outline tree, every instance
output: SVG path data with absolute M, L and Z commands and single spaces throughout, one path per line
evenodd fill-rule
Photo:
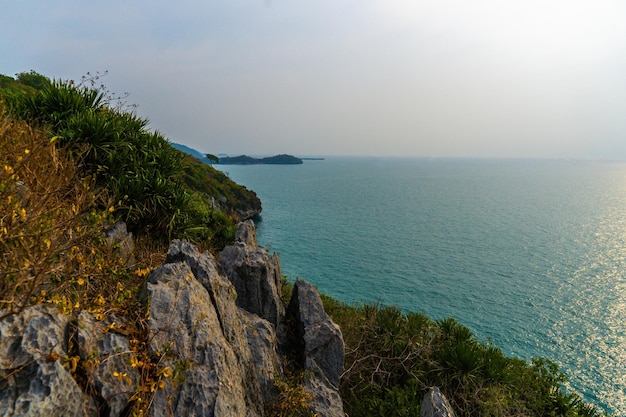
M 206 154 L 207 159 L 212 163 L 218 164 L 219 162 L 219 158 L 216 156 L 212 154 Z
M 29 72 L 23 72 L 16 74 L 16 79 L 23 84 L 30 86 L 38 90 L 41 90 L 45 87 L 51 85 L 51 82 L 49 78 L 36 72 L 33 69 Z

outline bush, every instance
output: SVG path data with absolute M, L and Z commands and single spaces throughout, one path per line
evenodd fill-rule
M 64 149 L 55 148 L 44 133 L 32 129 L 24 123 L 5 118 L 0 126 L 0 245 L 0 318 L 18 312 L 31 303 L 47 301 L 56 303 L 66 311 L 83 306 L 98 306 L 100 297 L 110 306 L 120 297 L 112 292 L 121 291 L 117 284 L 120 277 L 128 275 L 126 265 L 119 261 L 119 253 L 108 244 L 102 235 L 102 231 L 112 220 L 108 211 L 94 209 L 97 204 L 107 206 L 103 195 L 96 196 L 94 188 L 88 179 L 81 178 L 74 162 Z
M 593 407 L 583 403 L 578 395 L 566 393 L 563 387 L 565 378 L 554 363 L 546 360 L 534 360 L 530 363 L 514 358 L 506 358 L 501 350 L 489 343 L 479 342 L 470 330 L 452 318 L 434 322 L 420 313 L 403 313 L 399 308 L 375 305 L 349 306 L 327 297 L 322 297 L 327 312 L 341 328 L 346 346 L 345 364 L 340 386 L 345 411 L 348 415 L 369 416 L 388 415 L 392 416 L 419 415 L 422 398 L 431 386 L 438 386 L 450 401 L 457 415 L 504 416 L 597 416 L 601 414 Z

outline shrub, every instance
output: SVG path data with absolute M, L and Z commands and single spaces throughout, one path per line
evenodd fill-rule
M 38 94 L 10 103 L 18 115 L 48 128 L 59 137 L 59 144 L 70 148 L 83 170 L 83 175 L 94 175 L 98 186 L 108 191 L 116 201 L 117 214 L 129 223 L 129 227 L 135 231 L 147 231 L 163 237 L 171 236 L 174 216 L 185 206 L 187 197 L 180 183 L 183 155 L 171 147 L 165 138 L 156 132 L 149 132 L 146 127 L 148 122 L 130 113 L 119 112 L 106 106 L 107 101 L 104 93 L 92 88 L 76 86 L 68 82 L 57 81 L 45 86 Z
M 478 341 L 469 329 L 451 318 L 435 322 L 418 313 L 404 313 L 396 307 L 389 307 L 372 304 L 360 306 L 349 306 L 327 297 L 322 297 L 326 310 L 341 328 L 346 346 L 346 357 L 340 387 L 345 412 L 349 415 L 369 416 L 390 415 L 396 416 L 418 415 L 423 396 L 431 386 L 438 386 L 450 401 L 457 415 L 510 416 L 599 416 L 597 409 L 581 401 L 579 395 L 566 393 L 563 387 L 565 378 L 554 363 L 546 360 L 534 360 L 530 363 L 514 358 L 506 358 L 501 350 L 491 344 Z
M 50 82 L 49 78 L 32 70 L 28 72 L 22 72 L 17 74 L 16 78 L 21 84 L 29 86 L 37 90 L 41 90 L 45 87 L 49 86 Z
M 33 131 L 25 123 L 6 118 L 0 124 L 0 256 L 0 310 L 4 309 L 4 315 L 19 311 L 28 304 L 32 296 L 49 281 L 51 275 L 63 269 L 64 264 L 72 260 L 63 256 L 75 246 L 81 245 L 95 230 L 87 218 L 88 211 L 95 199 L 88 180 L 77 179 L 75 166 L 62 150 L 57 150 L 41 132 Z
M 293 375 L 289 375 L 284 378 L 276 378 L 274 383 L 279 392 L 277 399 L 271 403 L 267 404 L 264 411 L 264 415 L 279 417 L 315 417 L 316 415 L 310 410 L 310 402 L 312 398 L 311 394 L 304 390 L 302 385 L 302 381 L 304 374 L 300 373 Z

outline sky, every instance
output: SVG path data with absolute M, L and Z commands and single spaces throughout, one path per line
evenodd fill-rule
M 286 153 L 302 156 L 361 155 L 437 157 L 550 158 L 626 160 L 626 2 L 603 0 L 430 0 L 181 0 L 177 1 L 111 0 L 95 2 L 80 0 L 0 0 L 0 73 L 11 76 L 31 69 L 53 78 L 78 80 L 85 73 L 108 72 L 101 80 L 114 94 L 129 93 L 127 101 L 136 105 L 137 114 L 150 120 L 150 126 L 171 140 L 210 154 L 267 155 Z

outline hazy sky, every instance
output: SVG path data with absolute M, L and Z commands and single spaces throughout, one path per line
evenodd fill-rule
M 138 105 L 138 113 L 171 140 L 191 146 L 203 152 L 260 155 L 287 153 L 299 155 L 379 155 L 402 156 L 537 157 L 626 159 L 626 3 L 620 1 L 558 0 L 397 0 L 184 0 L 174 1 L 112 0 L 89 2 L 82 0 L 2 0 L 0 10 L 0 73 L 11 75 L 32 69 L 54 78 L 77 79 L 88 71 L 110 71 L 102 80 L 114 93 L 130 92 L 129 101 Z

